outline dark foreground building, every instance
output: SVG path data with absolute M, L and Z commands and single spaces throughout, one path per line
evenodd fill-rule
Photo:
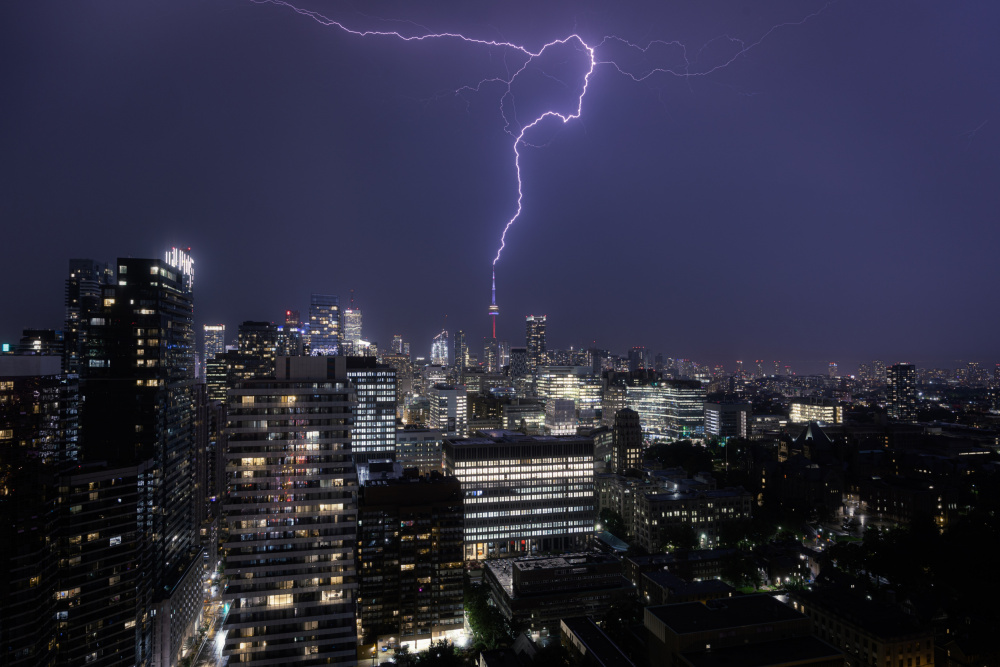
M 631 599 L 635 596 L 635 587 L 622 575 L 620 561 L 613 556 L 591 552 L 551 557 L 527 557 L 487 560 L 483 579 L 489 587 L 492 599 L 506 618 L 514 625 L 528 629 L 535 638 L 558 637 L 561 619 L 579 616 L 601 618 L 614 603 Z
M 408 644 L 411 651 L 422 650 L 432 641 L 445 640 L 456 641 L 464 626 L 463 590 L 462 493 L 458 479 L 437 474 L 432 476 L 369 481 L 359 492 L 358 565 L 360 584 L 358 607 L 362 643 L 383 646 Z

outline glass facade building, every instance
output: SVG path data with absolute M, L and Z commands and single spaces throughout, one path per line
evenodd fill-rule
M 336 355 L 340 348 L 340 312 L 339 299 L 338 295 L 312 294 L 309 311 L 309 342 L 311 355 Z

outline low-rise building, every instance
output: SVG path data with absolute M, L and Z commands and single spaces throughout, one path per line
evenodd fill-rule
M 845 658 L 838 649 L 810 634 L 810 622 L 807 617 L 765 593 L 714 600 L 705 603 L 693 602 L 646 607 L 644 621 L 647 633 L 647 651 L 653 665 L 661 666 L 720 667 L 724 665 L 740 665 L 746 667 L 770 667 L 798 665 L 821 667 L 843 667 Z
M 751 518 L 752 495 L 741 487 L 711 491 L 687 492 L 672 493 L 668 492 L 648 492 L 637 495 L 635 502 L 635 511 L 632 518 L 632 534 L 636 541 L 649 551 L 659 551 L 667 542 L 673 528 L 686 525 L 692 528 L 704 547 L 717 543 L 719 527 L 726 522 Z
M 812 620 L 814 635 L 837 647 L 846 654 L 848 667 L 879 666 L 934 667 L 934 636 L 931 629 L 923 627 L 916 619 L 891 606 L 872 601 L 845 587 L 833 585 L 825 585 L 809 590 L 794 590 L 789 593 L 790 606 Z
M 602 617 L 615 602 L 630 599 L 635 595 L 635 588 L 621 573 L 621 563 L 613 556 L 590 552 L 551 557 L 524 557 L 512 559 L 496 559 L 487 561 L 484 576 L 493 600 L 504 616 L 514 624 L 527 628 L 535 638 L 558 635 L 560 619 L 581 616 Z
M 643 573 L 639 591 L 646 604 L 653 605 L 687 602 L 705 602 L 716 599 L 732 597 L 735 592 L 734 588 L 728 584 L 718 579 L 709 579 L 698 581 L 688 581 L 664 569 Z

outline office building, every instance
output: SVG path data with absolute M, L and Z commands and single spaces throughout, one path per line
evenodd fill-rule
M 743 401 L 717 401 L 704 403 L 704 435 L 719 438 L 739 437 L 746 438 L 749 433 L 749 420 L 751 412 L 751 404 Z
M 358 615 L 361 643 L 374 645 L 377 653 L 389 646 L 407 646 L 411 652 L 426 650 L 432 641 L 459 641 L 464 629 L 463 552 L 463 496 L 458 479 L 436 475 L 419 478 L 393 475 L 387 479 L 371 479 L 359 489 L 358 528 Z
M 887 409 L 889 418 L 896 421 L 905 422 L 917 422 L 916 383 L 916 370 L 913 364 L 900 363 L 890 366 L 887 370 L 887 384 L 886 388 L 887 398 Z
M 666 434 L 669 439 L 676 440 L 702 437 L 704 430 L 704 405 L 706 393 L 700 381 L 694 380 L 665 380 L 662 384 L 665 389 L 666 403 Z
M 520 378 L 529 375 L 527 347 L 512 347 L 510 350 L 509 364 L 510 368 L 509 374 L 512 379 Z
M 576 403 L 571 399 L 554 398 L 547 401 L 545 405 L 545 430 L 547 435 L 576 435 L 578 421 L 576 415 Z
M 795 399 L 791 401 L 789 409 L 789 422 L 796 423 L 819 422 L 825 424 L 838 424 L 843 423 L 843 407 L 838 401 L 816 397 L 815 398 Z
M 414 376 L 412 364 L 408 355 L 397 353 L 383 354 L 381 357 L 381 363 L 396 370 L 397 394 L 397 414 L 401 413 L 403 407 L 405 403 L 406 397 L 414 392 Z
M 408 427 L 396 430 L 396 443 L 395 460 L 404 468 L 416 468 L 421 475 L 428 475 L 434 472 L 443 473 L 442 453 L 443 435 L 439 430 Z
M 486 337 L 483 342 L 483 360 L 484 370 L 488 373 L 494 374 L 498 373 L 500 369 L 499 360 L 499 345 L 497 339 Z
M 354 390 L 349 384 L 345 357 L 279 357 L 274 379 L 240 381 L 232 391 L 229 413 L 227 460 L 231 474 L 230 492 L 224 509 L 230 537 L 225 545 L 227 586 L 223 597 L 232 605 L 227 619 L 224 653 L 232 664 L 356 665 L 355 601 L 357 590 L 355 563 L 357 482 L 349 446 Z
M 353 305 L 342 310 L 342 338 L 345 345 L 350 346 L 350 352 L 354 354 L 360 354 L 359 350 L 363 339 L 362 328 L 362 312 L 361 308 Z
M 876 384 L 885 384 L 887 380 L 887 369 L 884 361 L 880 360 L 873 360 L 872 367 L 873 379 Z
M 658 440 L 676 440 L 702 437 L 704 430 L 704 406 L 706 392 L 699 380 L 669 380 L 635 378 L 626 385 L 627 406 L 639 414 L 644 432 L 648 438 Z M 606 410 L 609 397 L 606 391 L 604 401 Z
M 456 367 L 461 370 L 469 365 L 469 356 L 468 345 L 465 332 L 462 330 L 458 330 L 455 335 L 454 348 L 454 362 Z
M 642 369 L 652 368 L 652 364 L 649 363 L 649 356 L 645 347 L 639 346 L 635 346 L 628 351 L 628 361 L 629 371 L 633 372 Z
M 431 365 L 444 367 L 448 365 L 448 344 L 449 334 L 445 329 L 432 338 L 431 357 Z
M 354 410 L 352 436 L 352 454 L 356 462 L 363 462 L 375 458 L 393 458 L 396 446 L 397 371 L 393 367 L 377 365 L 375 357 L 346 357 L 347 376 L 355 390 L 357 403 Z
M 638 413 L 628 408 L 624 408 L 615 414 L 614 425 L 612 432 L 611 464 L 615 472 L 622 475 L 628 470 L 641 468 L 643 445 L 644 441 Z
M 310 303 L 309 316 L 309 345 L 310 355 L 332 356 L 339 352 L 341 340 L 340 331 L 340 310 L 339 299 L 338 295 L 320 294 L 312 294 Z
M 623 576 L 620 561 L 614 556 L 591 552 L 587 553 L 570 553 L 558 556 L 525 556 L 509 559 L 494 559 L 486 561 L 483 578 L 498 609 L 513 627 L 526 628 L 535 640 L 557 636 L 561 619 L 585 616 L 602 619 L 611 607 L 634 599 L 635 589 L 629 580 Z
M 589 418 L 593 417 L 601 408 L 601 379 L 592 375 L 590 366 L 542 366 L 537 369 L 536 389 L 538 397 L 546 401 L 559 398 L 573 400 L 577 408 Z
M 593 440 L 579 437 L 528 436 L 510 431 L 483 431 L 481 437 L 462 439 L 446 438 L 444 442 L 445 472 L 461 480 L 465 501 L 465 558 L 477 560 L 505 553 L 567 550 L 585 547 L 595 525 L 593 466 Z
M 502 415 L 503 428 L 507 430 L 518 431 L 527 435 L 544 435 L 545 419 L 545 406 L 539 400 L 519 398 L 508 404 L 504 404 L 501 409 Z
M 528 370 L 533 373 L 541 366 L 546 364 L 546 315 L 536 316 L 530 315 L 526 317 L 526 345 Z
M 828 367 L 828 377 L 833 378 L 838 377 L 838 365 L 834 362 L 829 362 Z
M 428 396 L 430 403 L 429 428 L 440 430 L 446 437 L 465 437 L 468 433 L 468 407 L 466 389 L 463 385 L 450 385 L 442 383 L 436 383 L 428 390 Z
M 203 327 L 203 359 L 206 361 L 226 351 L 225 334 L 225 324 L 205 324 Z

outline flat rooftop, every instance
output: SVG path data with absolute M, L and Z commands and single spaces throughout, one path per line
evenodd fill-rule
M 795 591 L 790 597 L 807 606 L 812 605 L 842 618 L 881 638 L 901 637 L 930 632 L 922 627 L 916 619 L 889 605 L 873 601 L 837 586 L 820 586 L 813 590 Z
M 838 658 L 843 656 L 840 650 L 813 636 L 806 636 L 775 641 L 695 652 L 686 652 L 681 654 L 683 664 L 693 667 L 765 667 L 806 664 Z
M 590 658 L 603 667 L 635 667 L 635 665 L 603 631 L 589 618 L 584 617 L 561 619 L 561 630 L 586 648 L 585 657 L 589 654 Z
M 526 435 L 517 431 L 499 430 L 479 430 L 480 436 L 461 439 L 447 439 L 455 446 L 482 445 L 486 444 L 511 443 L 557 442 L 577 440 L 590 440 L 586 437 L 575 435 L 558 436 Z
M 647 607 L 646 612 L 679 635 L 780 622 L 787 622 L 805 619 L 803 615 L 767 594 L 756 594 L 709 601 L 703 604 L 699 602 L 681 603 Z

